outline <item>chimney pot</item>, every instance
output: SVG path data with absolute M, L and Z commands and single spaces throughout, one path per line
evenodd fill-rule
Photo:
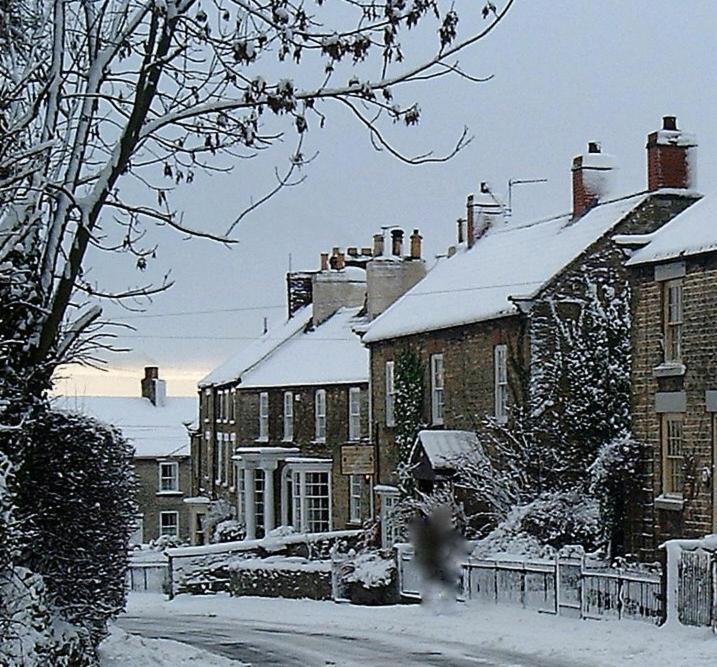
M 401 257 L 402 255 L 403 236 L 404 234 L 403 230 L 399 229 L 394 229 L 391 231 L 392 243 L 392 253 L 394 256 Z
M 462 244 L 465 238 L 464 233 L 465 228 L 464 227 L 465 223 L 465 219 L 461 218 L 457 218 L 457 243 Z
M 144 376 L 141 382 L 141 394 L 143 398 L 147 398 L 153 405 L 157 405 L 157 401 L 156 384 L 159 380 L 159 370 L 157 366 L 148 366 L 144 368 Z
M 594 141 L 590 141 L 589 143 L 588 141 L 588 153 L 591 154 L 597 154 L 601 153 L 601 144 L 598 142 Z
M 324 271 L 328 270 L 329 266 L 329 253 L 323 252 L 325 253 L 321 253 L 321 260 L 320 267 L 322 271 Z
M 375 257 L 382 256 L 384 252 L 384 238 L 383 234 L 379 233 L 373 235 L 373 256 Z
M 354 257 L 358 256 L 358 248 L 356 247 L 348 247 L 347 250 L 347 254 L 352 257 Z
M 338 252 L 335 257 L 336 258 L 335 267 L 333 267 L 337 270 L 343 270 L 345 267 L 345 256 L 343 252 Z
M 675 116 L 663 116 L 663 129 L 673 131 L 677 131 L 677 120 Z
M 372 248 L 370 247 L 362 247 L 361 250 L 361 255 L 365 257 L 368 257 L 372 255 Z
M 414 229 L 412 234 L 410 238 L 410 255 L 411 259 L 420 259 L 422 252 L 422 237 L 420 234 L 418 229 Z

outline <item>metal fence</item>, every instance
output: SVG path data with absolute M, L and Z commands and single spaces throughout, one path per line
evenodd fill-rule
M 632 619 L 658 623 L 663 615 L 662 583 L 660 575 L 599 566 L 582 558 L 557 558 L 553 560 L 481 560 L 469 558 L 462 566 L 462 598 L 469 600 L 483 600 L 501 604 L 515 605 L 545 613 L 597 619 L 603 618 Z M 420 598 L 421 582 L 411 545 L 397 545 L 398 576 L 401 595 L 408 598 Z

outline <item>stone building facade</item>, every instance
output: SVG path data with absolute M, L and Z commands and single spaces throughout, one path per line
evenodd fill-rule
M 546 407 L 535 405 L 541 376 L 559 353 L 558 320 L 578 322 L 581 307 L 597 283 L 606 283 L 605 295 L 629 293 L 626 263 L 630 251 L 621 238 L 628 235 L 650 235 L 691 205 L 697 198 L 687 178 L 676 180 L 674 169 L 658 170 L 653 164 L 661 155 L 653 132 L 648 139 L 649 190 L 620 198 L 611 198 L 605 191 L 613 161 L 601 156 L 599 146 L 592 141 L 587 154 L 572 161 L 573 209 L 568 215 L 517 226 L 505 220 L 489 188 L 483 185 L 479 194 L 469 196 L 465 226 L 459 221 L 458 244 L 432 272 L 372 324 L 364 337 L 371 354 L 372 434 L 378 447 L 380 504 L 393 505 L 397 492 L 396 464 L 399 456 L 390 419 L 391 388 L 396 384 L 391 370 L 402 351 L 411 348 L 420 358 L 424 372 L 423 423 L 424 428 L 475 431 L 487 417 L 505 421 L 514 407 L 556 411 L 556 418 L 571 396 L 552 396 Z M 694 151 L 695 142 L 675 130 L 687 150 Z M 436 395 L 441 397 L 440 419 L 435 420 Z M 658 179 L 658 173 L 667 173 L 670 182 Z M 674 124 L 674 119 L 665 119 L 666 128 Z M 677 162 L 670 153 L 670 164 Z
M 376 235 L 373 248 L 349 248 L 322 254 L 320 270 L 287 275 L 288 320 L 200 382 L 200 418 L 192 446 L 193 476 L 192 522 L 198 542 L 209 503 L 224 499 L 244 526 L 248 538 L 262 536 L 277 526 L 288 525 L 299 531 L 314 532 L 360 527 L 373 513 L 373 488 L 376 470 L 375 451 L 369 439 L 368 354 L 358 336 L 370 320 L 369 309 L 379 311 L 426 274 L 417 230 L 412 234 L 409 254 L 403 255 L 403 232 L 393 229 L 390 244 L 385 243 L 384 234 Z
M 717 277 L 717 204 L 714 196 L 708 196 L 674 220 L 651 239 L 634 239 L 637 250 L 629 263 L 633 286 L 634 310 L 633 330 L 632 403 L 635 436 L 644 444 L 639 498 L 633 517 L 634 550 L 647 559 L 659 558 L 659 545 L 672 538 L 696 538 L 717 531 L 717 492 L 714 480 L 717 469 Z

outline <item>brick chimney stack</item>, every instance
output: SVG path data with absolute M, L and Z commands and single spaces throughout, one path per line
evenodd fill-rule
M 647 140 L 647 160 L 648 190 L 653 191 L 664 188 L 690 189 L 696 186 L 696 172 L 695 155 L 697 144 L 695 135 L 681 131 L 677 127 L 677 119 L 673 116 L 664 116 L 662 129 L 649 134 Z
M 614 168 L 612 156 L 602 153 L 601 147 L 598 142 L 592 141 L 588 143 L 588 152 L 575 157 L 572 164 L 573 214 L 574 219 L 579 217 L 609 196 L 611 187 L 611 178 Z
M 394 229 L 391 231 L 392 245 L 392 253 L 394 256 L 401 257 L 403 250 L 403 238 L 404 232 L 400 229 Z
M 154 406 L 164 406 L 166 397 L 166 384 L 164 380 L 159 379 L 159 369 L 155 366 L 149 366 L 144 369 L 145 374 L 141 381 L 141 393 L 142 397 L 147 398 Z
M 474 243 L 478 240 L 495 224 L 505 220 L 505 212 L 503 204 L 492 191 L 488 183 L 481 181 L 479 194 L 470 194 L 467 199 L 467 210 L 466 237 L 469 248 L 473 247 Z

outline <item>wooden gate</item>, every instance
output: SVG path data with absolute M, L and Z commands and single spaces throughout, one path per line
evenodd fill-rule
M 679 567 L 678 609 L 680 622 L 685 625 L 702 626 L 712 626 L 715 620 L 714 609 L 715 554 L 701 549 L 691 551 L 683 550 L 680 557 Z

